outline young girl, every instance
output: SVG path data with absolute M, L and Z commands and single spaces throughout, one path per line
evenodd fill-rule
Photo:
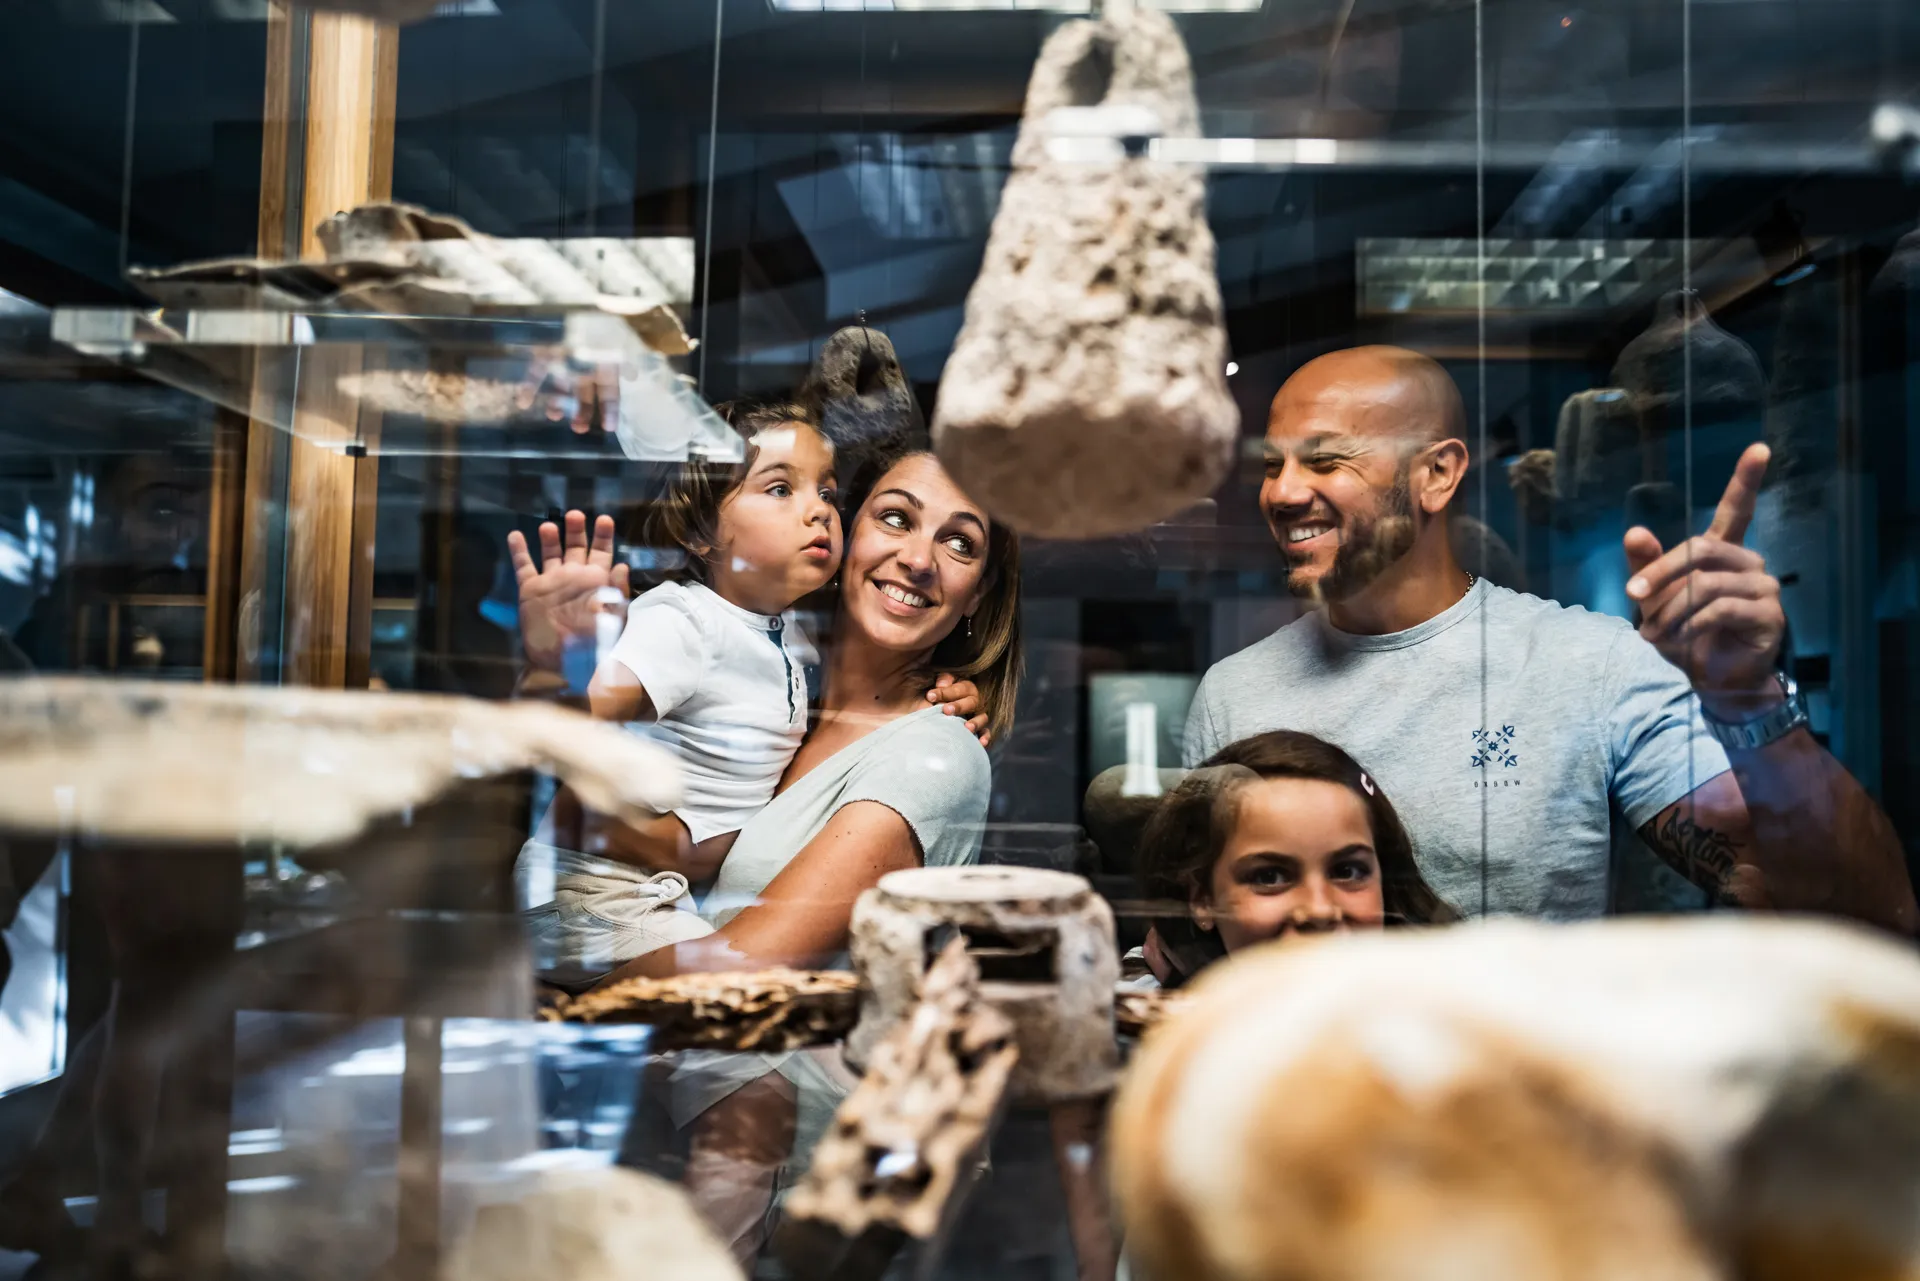
M 772 405 L 743 412 L 732 423 L 745 443 L 741 464 L 687 463 L 649 514 L 648 542 L 684 550 L 687 581 L 663 584 L 634 599 L 619 638 L 597 668 L 588 690 L 592 713 L 600 719 L 651 723 L 643 730 L 672 748 L 684 771 L 684 799 L 679 807 L 637 828 L 622 828 L 617 843 L 587 840 L 590 850 L 554 849 L 555 899 L 527 913 L 543 978 L 563 987 L 583 987 L 633 956 L 712 933 L 694 910 L 688 881 L 712 875 L 745 821 L 767 804 L 807 730 L 809 695 L 804 672 L 818 657 L 789 608 L 827 584 L 839 566 L 842 551 L 832 447 L 798 406 Z
M 1179 901 L 1186 911 L 1157 921 L 1142 958 L 1160 985 L 1178 986 L 1211 961 L 1252 944 L 1294 934 L 1456 921 L 1459 915 L 1427 885 L 1416 866 L 1406 832 L 1379 784 L 1340 748 L 1303 732 L 1273 731 L 1230 744 L 1203 763 L 1163 798 L 1142 833 L 1141 866 L 1149 901 Z

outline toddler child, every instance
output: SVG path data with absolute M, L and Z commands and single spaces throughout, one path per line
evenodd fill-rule
M 818 658 L 789 607 L 827 584 L 838 568 L 842 551 L 832 446 L 797 405 L 772 405 L 741 412 L 732 423 L 745 442 L 745 461 L 729 465 L 690 459 L 648 517 L 652 542 L 683 549 L 688 580 L 655 587 L 632 601 L 624 628 L 595 671 L 588 698 L 596 718 L 651 723 L 645 731 L 673 750 L 683 769 L 685 798 L 674 810 L 623 834 L 618 849 L 554 850 L 555 899 L 526 914 L 545 981 L 580 989 L 636 955 L 712 933 L 694 908 L 684 870 L 711 876 L 744 823 L 767 804 L 806 732 L 809 696 L 804 670 Z

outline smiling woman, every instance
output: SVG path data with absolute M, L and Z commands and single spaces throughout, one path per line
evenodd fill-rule
M 857 507 L 848 527 L 848 551 L 843 573 L 842 626 L 852 625 L 883 647 L 928 654 L 917 670 L 922 677 L 938 670 L 975 683 L 992 729 L 1002 736 L 1012 727 L 1021 668 L 1019 625 L 1020 562 L 1018 540 L 1011 528 L 993 521 L 956 485 L 933 453 L 913 451 L 875 460 L 854 477 L 850 490 Z

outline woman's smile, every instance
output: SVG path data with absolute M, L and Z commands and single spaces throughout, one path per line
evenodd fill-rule
M 883 607 L 889 613 L 904 617 L 911 617 L 931 607 L 932 603 L 929 598 L 901 585 L 877 579 L 870 579 L 884 602 Z

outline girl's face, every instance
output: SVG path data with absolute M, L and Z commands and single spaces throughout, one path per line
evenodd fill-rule
M 1365 804 L 1350 788 L 1323 780 L 1261 779 L 1242 785 L 1235 795 L 1237 810 L 1231 833 L 1212 868 L 1209 886 L 1192 904 L 1195 921 L 1204 928 L 1217 928 L 1228 952 L 1285 935 L 1382 926 L 1385 914 L 1380 870 Z
M 839 566 L 842 549 L 831 446 L 817 431 L 802 423 L 761 431 L 752 441 L 758 452 L 745 480 L 724 499 L 718 511 L 718 545 L 711 557 L 713 588 L 726 600 L 763 614 L 775 615 L 826 584 Z
M 933 455 L 913 455 L 894 465 L 881 478 L 851 523 L 842 578 L 841 607 L 849 623 L 885 649 L 907 652 L 930 650 L 977 609 L 987 584 L 989 523 L 982 510 L 957 487 Z

